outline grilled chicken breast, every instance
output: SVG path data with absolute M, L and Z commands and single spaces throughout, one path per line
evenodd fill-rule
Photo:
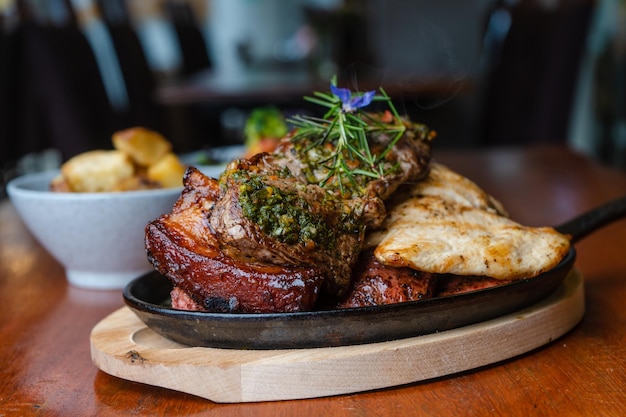
M 505 280 L 533 277 L 557 265 L 569 250 L 570 244 L 568 237 L 560 234 L 550 227 L 525 227 L 508 218 L 498 202 L 486 194 L 467 179 L 438 164 L 433 164 L 428 179 L 415 185 L 402 196 L 398 195 L 381 229 L 366 237 L 366 245 L 375 246 L 375 256 L 383 265 L 412 268 L 424 272 L 470 276 L 482 276 Z

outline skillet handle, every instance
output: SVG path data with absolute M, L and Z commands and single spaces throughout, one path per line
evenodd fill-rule
M 555 227 L 558 232 L 570 235 L 572 243 L 575 243 L 598 229 L 612 222 L 620 219 L 626 217 L 626 196 L 614 200 L 582 214 L 567 222 Z

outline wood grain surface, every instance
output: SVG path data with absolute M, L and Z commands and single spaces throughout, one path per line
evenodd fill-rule
M 585 277 L 586 312 L 580 324 L 561 338 L 529 353 L 501 362 L 450 376 L 366 392 L 311 399 L 233 404 L 221 404 L 196 396 L 122 379 L 103 372 L 91 362 L 90 334 L 95 325 L 124 305 L 119 291 L 89 291 L 68 286 L 62 269 L 29 234 L 8 201 L 0 202 L 0 416 L 172 416 L 332 416 L 482 416 L 487 414 L 513 416 L 626 416 L 626 222 L 619 221 L 589 236 L 577 245 L 578 254 L 577 267 Z M 626 173 L 605 167 L 563 148 L 533 148 L 437 152 L 435 158 L 481 185 L 503 202 L 514 219 L 529 225 L 554 225 L 607 201 L 626 194 Z M 366 362 L 363 367 L 376 366 Z
M 573 328 L 584 315 L 584 295 L 583 276 L 574 269 L 555 292 L 545 299 L 531 306 L 501 317 L 475 324 L 437 333 L 377 343 L 326 348 L 278 350 L 245 350 L 192 347 L 181 345 L 160 336 L 149 328 L 127 307 L 117 310 L 95 326 L 90 336 L 92 360 L 97 367 L 111 375 L 129 380 L 168 388 L 224 403 L 289 400 L 331 396 L 391 387 L 445 376 L 506 360 L 552 342 Z

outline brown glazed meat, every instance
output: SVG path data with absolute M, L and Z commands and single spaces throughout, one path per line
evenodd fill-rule
M 145 241 L 149 260 L 161 274 L 165 275 L 197 304 L 208 311 L 219 312 L 287 312 L 309 310 L 315 305 L 324 277 L 319 269 L 307 267 L 289 267 L 260 262 L 244 261 L 230 257 L 223 253 L 210 225 L 208 219 L 219 195 L 219 186 L 216 180 L 207 177 L 194 168 L 189 168 L 184 179 L 185 189 L 171 212 L 156 219 L 147 226 Z
M 512 282 L 509 280 L 503 280 L 486 277 L 476 276 L 443 275 L 439 280 L 438 285 L 437 296 L 446 296 L 459 294 L 467 292 L 475 291 L 505 284 Z
M 341 296 L 350 284 L 351 270 L 358 257 L 364 234 L 364 228 L 359 221 L 360 214 L 344 204 L 343 200 L 330 195 L 318 185 L 304 183 L 274 162 L 273 154 L 260 153 L 250 158 L 233 161 L 220 178 L 222 191 L 209 217 L 209 223 L 217 238 L 224 253 L 236 259 L 293 267 L 310 267 L 322 272 L 325 278 L 324 291 L 332 296 Z
M 346 298 L 339 303 L 338 308 L 348 308 L 368 306 L 373 306 L 420 300 L 431 298 L 434 294 L 436 286 L 436 275 L 413 270 L 408 268 L 388 267 L 377 261 L 371 249 L 362 252 L 354 272 L 353 286 Z
M 177 309 L 219 312 L 283 312 L 310 311 L 316 307 L 329 265 L 323 267 L 281 266 L 268 262 L 252 261 L 248 258 L 241 258 L 229 247 L 223 248 L 210 221 L 221 195 L 218 182 L 205 176 L 194 168 L 190 168 L 184 177 L 185 189 L 171 212 L 151 222 L 146 229 L 146 245 L 149 259 L 158 271 L 173 281 L 172 307 Z M 373 255 L 373 250 L 363 250 L 353 268 L 350 287 L 339 303 L 328 297 L 324 299 L 325 307 L 346 308 L 381 305 L 426 299 L 436 296 L 452 295 L 502 284 L 508 282 L 484 277 L 465 277 L 449 275 L 440 276 L 403 267 L 393 267 L 382 265 Z
M 345 204 L 358 207 L 361 212 L 361 221 L 369 229 L 377 229 L 386 217 L 386 210 L 384 202 L 403 184 L 420 181 L 428 175 L 431 158 L 431 147 L 435 132 L 429 130 L 425 125 L 412 123 L 406 120 L 407 129 L 404 134 L 387 155 L 385 159 L 388 168 L 394 166 L 398 168 L 383 177 L 374 179 L 370 178 L 363 184 L 364 190 L 362 194 L 354 194 L 348 197 L 343 195 Z M 293 175 L 299 178 L 304 182 L 320 182 L 327 176 L 328 172 L 321 160 L 328 156 L 325 148 L 311 147 L 309 140 L 291 141 L 288 137 L 283 139 L 274 153 L 274 163 L 288 168 Z M 368 139 L 372 153 L 381 155 L 391 139 L 386 133 L 377 132 Z M 371 115 L 376 118 L 381 115 Z
M 342 183 L 341 187 L 329 187 L 322 180 L 329 172 L 322 159 L 314 159 L 306 142 L 298 144 L 298 149 L 287 137 L 276 152 L 259 154 L 231 162 L 218 181 L 207 177 L 194 168 L 189 168 L 184 177 L 184 190 L 172 211 L 149 223 L 146 229 L 145 242 L 149 260 L 159 272 L 170 279 L 175 287 L 172 298 L 179 308 L 199 308 L 215 312 L 289 312 L 314 310 L 320 296 L 335 303 L 346 295 L 352 284 L 353 270 L 362 248 L 366 229 L 379 226 L 386 214 L 383 200 L 389 197 L 403 182 L 421 180 L 429 171 L 431 135 L 427 129 L 408 124 L 408 129 L 385 156 L 384 163 L 389 169 L 382 177 L 361 176 L 356 183 Z M 377 152 L 391 141 L 391 137 L 378 133 L 372 140 L 372 151 Z

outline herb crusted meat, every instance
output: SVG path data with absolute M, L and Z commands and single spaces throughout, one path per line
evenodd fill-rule
M 395 139 L 390 132 L 383 130 L 379 131 L 375 130 L 369 136 L 369 151 L 373 154 L 386 154 L 379 162 L 379 169 L 385 173 L 377 177 L 359 176 L 348 178 L 337 175 L 329 176 L 328 162 L 332 157 L 335 147 L 331 146 L 315 146 L 314 138 L 298 137 L 296 141 L 290 136 L 281 142 L 275 153 L 276 163 L 289 169 L 293 175 L 308 183 L 324 183 L 326 189 L 342 198 L 345 204 L 358 206 L 361 213 L 361 222 L 369 229 L 378 228 L 386 217 L 385 201 L 403 184 L 420 181 L 428 175 L 431 158 L 431 143 L 435 133 L 426 126 L 399 119 L 402 127 L 402 135 Z M 368 122 L 374 125 L 387 122 L 390 116 L 389 112 L 381 114 L 368 114 Z M 346 161 L 351 171 L 367 168 L 363 162 L 356 159 Z M 393 142 L 389 152 L 386 148 Z
M 176 287 L 172 298 L 174 308 L 189 309 L 192 300 L 199 310 L 219 312 L 279 312 L 301 311 L 311 309 L 317 301 L 319 291 L 324 281 L 322 272 L 316 268 L 297 266 L 284 266 L 231 256 L 223 250 L 216 234 L 208 221 L 220 195 L 219 185 L 217 181 L 204 175 L 194 168 L 189 168 L 184 177 L 184 191 L 171 212 L 147 224 L 145 242 L 149 260 L 160 273 L 168 277 Z M 177 304 L 176 300 L 184 300 Z
M 359 220 L 359 213 L 317 185 L 302 182 L 287 170 L 274 163 L 274 155 L 262 153 L 247 159 L 236 160 L 229 165 L 220 179 L 222 192 L 209 217 L 209 222 L 217 237 L 224 252 L 233 258 L 251 262 L 260 262 L 283 266 L 302 266 L 318 269 L 324 277 L 324 289 L 331 296 L 343 295 L 350 283 L 351 270 L 359 254 L 364 235 L 364 227 Z
M 415 181 L 427 175 L 430 159 L 430 134 L 412 129 L 416 126 L 403 121 L 401 136 L 378 134 L 372 148 L 388 146 L 384 160 L 380 161 L 378 175 L 347 179 L 335 174 L 321 160 L 312 165 L 310 148 L 287 137 L 284 145 L 271 154 L 263 153 L 231 162 L 218 180 L 208 178 L 194 168 L 189 168 L 184 178 L 184 191 L 171 212 L 149 223 L 146 229 L 146 245 L 148 258 L 159 272 L 169 278 L 175 286 L 172 296 L 174 308 L 227 312 L 288 312 L 313 310 L 321 297 L 326 301 L 343 299 L 351 288 L 353 271 L 362 248 L 366 229 L 380 224 L 385 216 L 383 200 L 405 181 Z M 342 183 L 331 184 L 336 179 Z

